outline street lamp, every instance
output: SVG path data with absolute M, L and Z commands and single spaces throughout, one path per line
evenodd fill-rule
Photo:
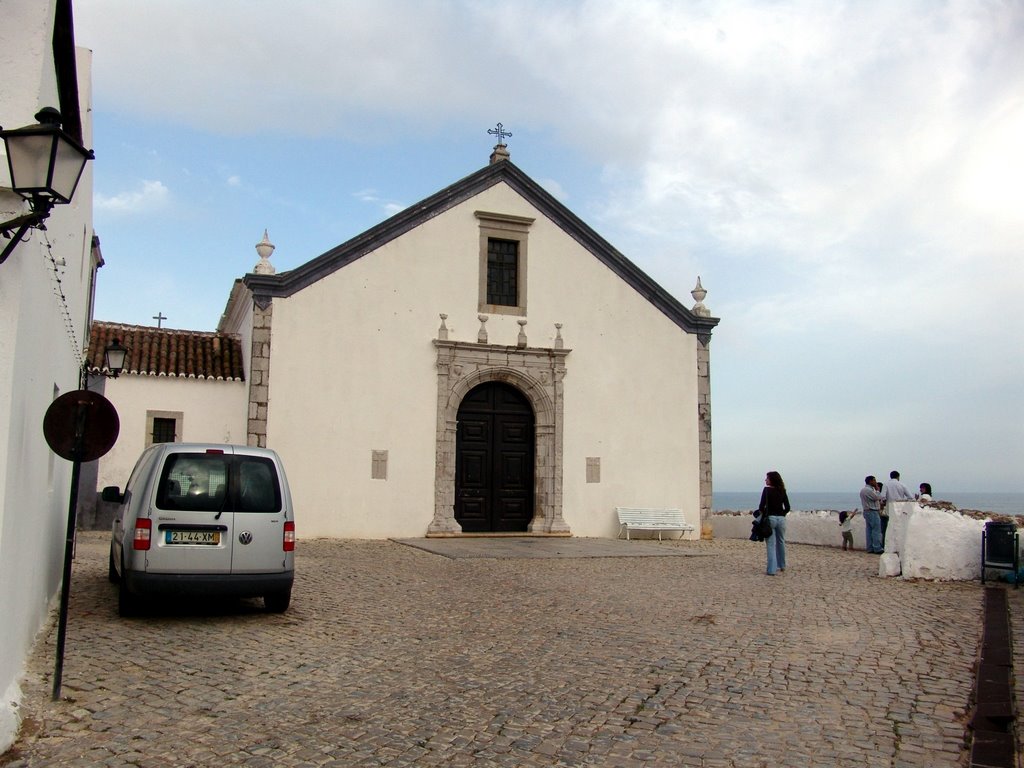
M 94 151 L 88 150 L 61 129 L 61 114 L 55 109 L 47 106 L 35 115 L 38 124 L 10 130 L 0 130 L 0 136 L 4 140 L 10 173 L 12 190 L 28 201 L 31 212 L 0 224 L 0 233 L 11 240 L 0 255 L 0 265 L 5 261 L 29 228 L 45 229 L 44 222 L 54 205 L 70 203 L 84 169 L 86 161 L 94 159 Z
M 117 378 L 124 369 L 128 349 L 122 345 L 120 339 L 114 338 L 111 343 L 107 345 L 104 351 L 104 364 L 105 370 L 109 371 L 109 378 Z

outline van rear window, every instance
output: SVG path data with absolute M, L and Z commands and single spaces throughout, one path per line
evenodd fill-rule
M 196 511 L 278 512 L 281 508 L 281 493 L 275 466 L 269 458 L 201 453 L 172 453 L 167 457 L 160 478 L 156 502 L 158 509 Z
M 236 457 L 238 472 L 238 496 L 235 506 L 235 511 L 250 512 L 278 512 L 281 508 L 281 500 L 280 489 L 274 465 L 270 460 L 264 458 L 240 456 Z

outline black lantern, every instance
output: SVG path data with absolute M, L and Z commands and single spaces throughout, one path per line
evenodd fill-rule
M 109 372 L 110 377 L 117 378 L 124 369 L 125 362 L 128 351 L 120 342 L 120 340 L 115 338 L 104 350 L 104 361 L 105 367 Z
M 13 191 L 29 201 L 31 213 L 0 224 L 0 233 L 12 239 L 0 256 L 1 264 L 8 256 L 30 227 L 44 228 L 43 224 L 54 204 L 69 204 L 74 194 L 87 161 L 94 158 L 94 152 L 84 147 L 60 128 L 61 116 L 55 108 L 48 107 L 35 114 L 37 124 L 16 129 L 0 130 L 0 137 L 4 139 Z M 16 230 L 16 234 L 12 237 L 11 232 Z

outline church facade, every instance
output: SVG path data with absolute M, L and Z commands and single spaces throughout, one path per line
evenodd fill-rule
M 268 259 L 273 248 L 265 238 L 256 270 L 235 283 L 216 335 L 238 340 L 244 355 L 245 442 L 275 448 L 285 461 L 295 503 L 299 536 L 371 538 L 513 533 L 614 537 L 618 534 L 615 506 L 680 508 L 698 536 L 711 502 L 710 338 L 717 321 L 704 309 L 699 281 L 690 309 L 665 291 L 512 163 L 499 143 L 488 166 L 295 269 L 276 274 Z

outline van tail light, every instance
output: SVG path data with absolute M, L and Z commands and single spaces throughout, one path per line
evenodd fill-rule
M 283 543 L 283 551 L 288 552 L 294 551 L 295 547 L 295 522 L 284 522 Z
M 138 518 L 135 523 L 133 539 L 133 550 L 149 550 L 151 546 L 151 527 L 152 521 L 147 518 Z

